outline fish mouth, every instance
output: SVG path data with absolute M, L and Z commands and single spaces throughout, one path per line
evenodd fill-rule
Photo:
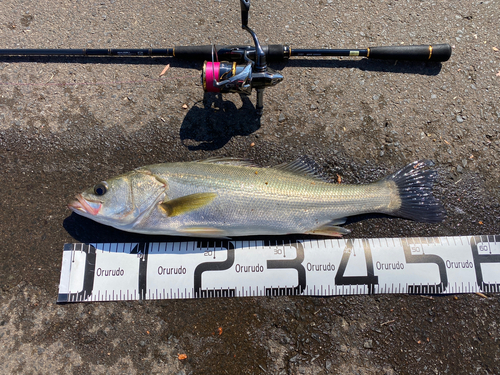
M 77 213 L 86 213 L 95 216 L 98 214 L 102 206 L 103 205 L 99 202 L 86 201 L 81 194 L 78 194 L 75 201 L 73 201 L 68 204 L 68 208 Z

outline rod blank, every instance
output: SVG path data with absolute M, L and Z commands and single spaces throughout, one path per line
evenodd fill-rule
M 451 57 L 452 49 L 449 44 L 438 44 L 434 45 L 399 46 L 377 47 L 371 47 L 364 49 L 293 49 L 285 45 L 276 45 L 262 46 L 268 61 L 282 62 L 287 60 L 291 57 L 307 56 L 312 57 L 344 56 L 357 57 L 365 57 L 373 59 L 419 61 L 425 61 L 442 62 L 446 61 Z M 158 49 L 0 49 L 0 56 L 121 56 L 125 57 L 138 56 L 160 56 L 202 61 L 212 59 L 212 45 L 202 45 L 200 46 L 180 46 L 172 48 Z M 241 51 L 247 51 L 250 58 L 254 57 L 255 49 L 251 46 L 215 46 L 219 60 L 239 61 L 244 59 Z
M 0 49 L 0 56 L 173 56 L 173 48 L 167 48 L 165 49 Z

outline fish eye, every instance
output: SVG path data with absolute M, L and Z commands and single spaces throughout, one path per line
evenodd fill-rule
M 94 187 L 94 191 L 95 195 L 101 196 L 105 194 L 107 192 L 108 188 L 108 186 L 106 182 L 105 181 L 97 183 Z

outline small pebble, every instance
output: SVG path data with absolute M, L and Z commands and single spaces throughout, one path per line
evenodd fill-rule
M 463 117 L 461 115 L 457 115 L 456 119 L 458 123 L 463 123 L 464 121 Z
M 330 370 L 331 366 L 332 366 L 332 362 L 330 360 L 326 360 L 325 365 L 325 367 L 327 371 Z

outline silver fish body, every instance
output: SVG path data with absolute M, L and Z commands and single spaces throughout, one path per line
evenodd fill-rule
M 305 233 L 338 236 L 350 232 L 338 226 L 349 216 L 367 213 L 383 213 L 428 222 L 437 222 L 443 219 L 444 211 L 439 203 L 431 194 L 432 184 L 436 173 L 427 169 L 429 162 L 423 161 L 413 163 L 388 177 L 375 183 L 359 185 L 333 184 L 326 181 L 316 172 L 316 167 L 304 159 L 270 168 L 261 168 L 236 159 L 209 159 L 204 161 L 157 164 L 143 167 L 101 183 L 81 194 L 68 206 L 75 212 L 94 220 L 126 231 L 149 234 L 209 237 L 226 237 L 256 235 L 278 235 L 294 233 Z

